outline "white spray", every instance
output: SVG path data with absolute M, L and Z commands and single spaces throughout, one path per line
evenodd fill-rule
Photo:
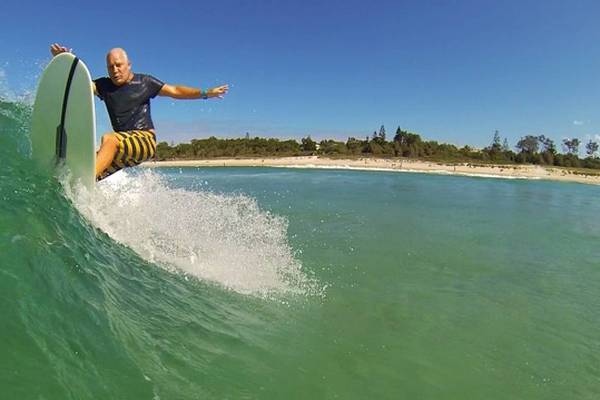
M 91 223 L 108 234 L 113 239 L 131 248 L 143 258 L 171 271 L 179 271 L 197 278 L 214 282 L 240 293 L 267 296 L 274 293 L 289 292 L 303 293 L 312 292 L 313 282 L 304 274 L 287 241 L 287 220 L 260 209 L 255 199 L 242 195 L 224 195 L 209 192 L 170 188 L 163 177 L 151 170 L 135 175 L 122 171 L 96 185 L 96 189 L 90 192 L 79 187 L 72 190 L 65 184 L 65 191 L 78 209 Z

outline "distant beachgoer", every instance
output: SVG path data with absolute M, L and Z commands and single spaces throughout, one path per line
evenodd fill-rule
M 222 98 L 228 91 L 228 85 L 223 85 L 205 90 L 183 86 L 166 84 L 150 75 L 135 73 L 131 71 L 131 63 L 125 51 L 121 48 L 113 48 L 107 53 L 106 62 L 109 77 L 103 77 L 96 79 L 92 82 L 94 92 L 105 104 L 112 124 L 113 132 L 106 133 L 102 136 L 101 145 L 96 157 L 96 179 L 101 180 L 123 168 L 137 165 L 155 156 L 156 152 L 156 136 L 150 112 L 150 100 L 158 95 L 170 97 L 176 99 L 197 99 Z M 50 46 L 50 50 L 53 56 L 72 51 L 56 43 Z

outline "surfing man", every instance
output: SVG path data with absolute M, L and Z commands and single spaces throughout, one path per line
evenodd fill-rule
M 101 145 L 96 156 L 96 179 L 101 180 L 123 168 L 134 166 L 155 156 L 156 150 L 156 139 L 154 127 L 150 112 L 150 100 L 158 95 L 179 99 L 197 99 L 222 98 L 229 90 L 228 84 L 204 90 L 185 86 L 167 84 L 149 75 L 134 73 L 131 69 L 131 64 L 125 51 L 120 48 L 114 48 L 107 53 L 106 63 L 109 76 L 96 79 L 92 82 L 94 93 L 105 103 L 111 122 L 114 131 L 102 135 Z M 65 47 L 55 43 L 50 46 L 50 50 L 53 56 L 71 51 Z

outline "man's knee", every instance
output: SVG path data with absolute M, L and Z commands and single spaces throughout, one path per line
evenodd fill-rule
M 101 145 L 106 145 L 117 146 L 119 142 L 119 140 L 116 134 L 112 133 L 107 133 L 102 136 Z

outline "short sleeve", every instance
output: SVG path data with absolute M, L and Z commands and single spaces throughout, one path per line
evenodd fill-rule
M 105 86 L 104 82 L 106 78 L 102 77 L 104 78 L 98 78 L 94 80 L 93 81 L 95 85 L 96 89 L 96 93 L 98 97 L 102 100 L 104 100 Z
M 156 97 L 164 85 L 164 83 L 158 79 L 150 75 L 145 75 L 144 78 L 144 83 L 148 91 L 149 97 L 152 98 Z

